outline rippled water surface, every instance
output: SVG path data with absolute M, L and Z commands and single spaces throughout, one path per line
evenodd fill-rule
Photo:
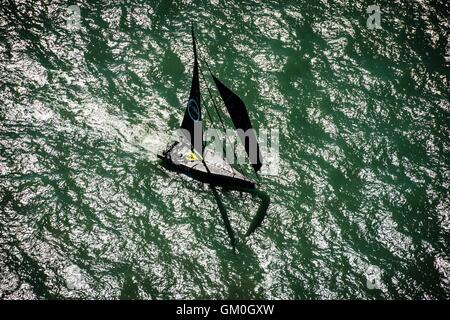
M 448 39 L 450 10 L 448 1 L 381 1 L 381 29 L 367 29 L 367 1 L 272 1 L 129 1 L 79 2 L 81 29 L 67 28 L 67 2 L 3 0 L 0 9 L 0 297 L 4 299 L 25 298 L 282 298 L 418 298 L 435 299 L 450 298 L 449 110 L 450 43 Z M 190 22 L 195 22 L 200 47 L 214 72 L 244 99 L 256 128 L 280 129 L 280 173 L 275 176 L 263 176 L 259 188 L 270 195 L 272 201 L 264 224 L 245 241 L 244 234 L 259 203 L 252 195 L 220 191 L 239 241 L 234 255 L 213 196 L 208 187 L 164 169 L 156 162 L 155 153 L 165 147 L 171 132 L 179 126 L 190 87 L 192 64 Z M 375 277 L 375 286 L 367 282 Z

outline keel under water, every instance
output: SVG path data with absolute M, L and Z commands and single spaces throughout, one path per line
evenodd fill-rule
M 217 191 L 215 186 L 211 185 L 211 188 L 213 192 L 214 197 L 217 203 L 222 218 L 224 222 L 225 228 L 227 232 L 230 239 L 230 243 L 233 249 L 233 252 L 235 252 L 236 241 L 235 239 L 234 232 L 231 226 L 226 208 L 223 203 Z
M 268 209 L 270 202 L 270 196 L 265 192 L 261 190 L 257 189 L 243 189 L 242 192 L 247 192 L 256 196 L 261 200 L 261 202 L 255 215 L 252 220 L 248 229 L 245 235 L 245 237 L 247 237 L 251 235 L 262 223 L 267 214 Z
M 226 190 L 231 190 L 248 193 L 259 198 L 261 202 L 244 236 L 247 237 L 251 235 L 259 227 L 260 227 L 263 221 L 267 214 L 268 208 L 270 204 L 270 197 L 267 193 L 263 191 L 258 189 L 242 188 L 236 187 L 238 188 L 226 188 Z M 220 212 L 230 239 L 230 243 L 235 251 L 236 241 L 234 233 L 229 220 L 227 211 L 218 193 L 216 188 L 212 185 L 211 187 Z

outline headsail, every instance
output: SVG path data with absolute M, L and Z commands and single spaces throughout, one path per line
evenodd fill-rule
M 212 76 L 231 118 L 236 129 L 241 129 L 242 131 L 239 135 L 242 142 L 249 157 L 251 164 L 256 172 L 258 172 L 262 165 L 262 159 L 259 145 L 257 141 L 255 132 L 251 124 L 244 102 L 218 79 L 213 74 Z
M 192 33 L 194 57 L 194 62 L 193 75 L 190 93 L 189 98 L 183 120 L 182 119 L 181 128 L 186 130 L 185 135 L 191 145 L 191 149 L 195 149 L 196 152 L 201 156 L 203 152 L 203 144 L 202 119 L 200 100 L 199 68 L 198 64 L 197 55 L 196 43 L 193 28 Z

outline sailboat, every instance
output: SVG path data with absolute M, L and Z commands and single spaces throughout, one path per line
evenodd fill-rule
M 179 140 L 169 144 L 167 148 L 158 156 L 162 161 L 165 167 L 185 174 L 197 180 L 210 184 L 223 218 L 234 249 L 234 235 L 225 209 L 215 188 L 219 187 L 256 193 L 256 182 L 230 165 L 224 158 L 205 146 L 203 139 L 202 116 L 202 105 L 206 106 L 202 98 L 200 90 L 200 73 L 205 82 L 212 102 L 222 125 L 224 124 L 219 111 L 199 64 L 197 48 L 197 40 L 192 26 L 192 37 L 194 60 L 191 88 L 185 112 L 180 127 L 183 133 Z M 239 132 L 245 132 L 245 135 L 239 135 L 257 178 L 262 165 L 262 159 L 259 145 L 249 117 L 247 109 L 241 98 L 237 95 L 213 74 L 206 61 L 205 63 L 235 128 Z M 267 195 L 263 195 L 260 209 L 253 219 L 246 234 L 248 236 L 261 224 L 270 201 Z M 209 111 L 207 110 L 208 117 L 212 121 Z

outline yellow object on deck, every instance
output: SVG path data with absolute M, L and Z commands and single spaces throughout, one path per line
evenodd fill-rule
M 188 155 L 187 153 L 186 159 L 190 161 L 194 161 L 201 160 L 202 157 L 199 155 L 198 155 L 193 151 L 191 151 Z

